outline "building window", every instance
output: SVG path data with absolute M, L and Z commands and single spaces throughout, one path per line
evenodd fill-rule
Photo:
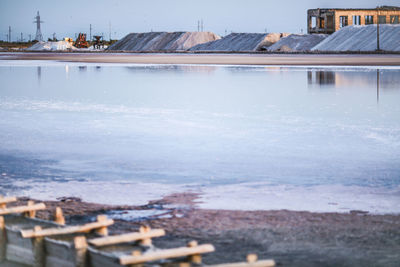
M 320 18 L 320 23 L 319 28 L 325 29 L 323 28 L 325 28 L 325 19 L 324 18 Z
M 353 25 L 361 25 L 361 16 L 353 16 Z
M 378 16 L 379 25 L 380 24 L 386 24 L 386 16 Z
M 344 27 L 348 25 L 348 16 L 340 16 L 339 21 L 340 28 Z
M 311 19 L 311 28 L 316 28 L 317 24 L 317 18 L 314 16 L 312 16 Z
M 367 25 L 375 23 L 373 21 L 373 16 L 372 15 L 368 15 L 366 16 L 365 17 L 365 24 Z
M 397 15 L 393 15 L 391 16 L 390 17 L 390 23 L 393 24 L 399 24 L 399 16 Z

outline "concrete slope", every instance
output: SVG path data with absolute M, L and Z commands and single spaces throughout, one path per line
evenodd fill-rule
M 348 26 L 343 28 L 331 35 L 312 49 L 312 51 L 375 51 L 377 47 L 377 25 L 367 25 L 365 26 Z M 400 51 L 400 25 L 382 24 L 384 25 L 380 25 L 380 49 L 386 51 Z
M 325 34 L 300 35 L 298 34 L 293 34 L 286 37 L 282 38 L 277 42 L 266 49 L 267 51 L 276 52 L 304 52 L 309 51 L 323 40 L 329 36 Z
M 115 51 L 175 51 L 186 50 L 192 47 L 192 46 L 216 40 L 220 38 L 219 36 L 213 33 L 209 32 L 148 32 L 146 33 L 131 33 L 126 36 L 108 48 L 108 50 Z
M 198 45 L 191 48 L 190 51 L 232 51 L 230 52 L 239 51 L 257 51 L 276 42 L 282 37 L 288 34 L 272 33 L 232 33 L 221 39 L 216 41 Z

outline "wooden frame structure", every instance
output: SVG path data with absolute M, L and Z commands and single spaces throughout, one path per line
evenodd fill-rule
M 47 207 L 42 203 L 35 204 L 32 200 L 23 206 L 7 207 L 8 203 L 15 202 L 17 198 L 7 197 L 0 197 L 0 262 L 7 261 L 38 267 L 95 267 L 108 266 L 112 267 L 131 266 L 138 266 L 149 263 L 152 265 L 177 264 L 181 267 L 197 266 L 202 265 L 202 254 L 213 252 L 216 248 L 211 244 L 204 244 L 200 245 L 195 241 L 189 242 L 186 247 L 163 249 L 155 248 L 152 244 L 152 238 L 164 236 L 166 232 L 162 229 L 150 229 L 150 227 L 141 227 L 138 232 L 109 236 L 107 227 L 115 222 L 104 215 L 97 216 L 97 221 L 81 225 L 66 226 L 64 217 L 60 208 L 56 208 L 54 216 L 55 222 L 35 218 L 36 211 L 45 209 Z M 276 265 L 273 260 L 257 261 L 257 256 L 249 254 L 247 262 L 216 265 L 210 265 L 206 267 L 268 267 Z M 18 212 L 22 215 L 14 215 Z

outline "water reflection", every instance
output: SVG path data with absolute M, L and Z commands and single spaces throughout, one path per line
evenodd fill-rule
M 216 71 L 217 67 L 213 66 L 205 66 L 175 65 L 165 65 L 161 66 L 156 66 L 158 67 L 150 66 L 133 66 L 125 67 L 128 71 L 140 73 L 143 72 L 152 72 L 150 73 L 159 72 L 168 72 L 173 71 L 177 73 L 208 73 L 210 74 Z
M 342 70 L 330 71 L 318 69 L 316 70 L 307 70 L 307 78 L 309 87 L 328 87 L 330 86 L 338 88 L 343 87 L 375 87 L 384 90 L 400 90 L 400 70 L 385 70 L 383 71 L 379 69 L 373 70 L 361 70 L 357 71 L 353 70 Z
M 332 71 L 308 71 L 307 75 L 308 77 L 308 84 L 311 85 L 325 86 L 328 85 L 335 85 L 336 83 L 336 73 Z
M 37 72 L 38 82 L 40 85 L 41 79 L 41 66 L 38 66 L 37 68 Z

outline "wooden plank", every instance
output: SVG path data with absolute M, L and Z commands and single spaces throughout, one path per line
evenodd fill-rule
M 209 244 L 206 244 L 193 247 L 185 247 L 170 249 L 163 250 L 152 252 L 147 253 L 140 255 L 126 255 L 120 257 L 120 264 L 124 265 L 133 264 L 138 264 L 147 262 L 171 258 L 183 257 L 211 252 L 215 250 L 213 245 Z
M 7 244 L 10 244 L 21 247 L 21 248 L 25 248 L 32 251 L 33 249 L 33 245 L 30 239 L 28 239 L 22 238 L 21 234 L 20 233 L 20 229 L 10 229 L 6 224 L 6 230 Z
M 17 201 L 17 198 L 15 197 L 4 197 L 0 195 L 0 208 L 6 208 L 6 204 L 9 203 Z
M 54 257 L 59 259 L 60 260 L 70 260 L 70 262 L 74 255 L 74 250 L 73 245 L 74 244 L 69 241 L 53 239 L 49 237 L 50 238 L 45 238 L 45 244 L 46 258 L 49 257 Z
M 271 267 L 275 266 L 275 261 L 273 260 L 258 260 L 260 261 L 252 262 L 248 262 L 230 263 L 213 265 L 208 265 L 205 267 Z
M 163 236 L 165 235 L 165 231 L 162 229 L 153 229 L 148 232 L 143 233 L 139 232 L 136 232 L 118 235 L 98 238 L 92 239 L 88 241 L 89 243 L 90 244 L 98 247 L 103 246 L 111 245 L 136 241 L 151 238 Z
M 22 206 L 12 207 L 8 208 L 0 209 L 0 215 L 5 215 L 15 213 L 21 213 L 34 211 L 41 210 L 45 209 L 46 207 L 44 203 L 38 203 L 38 204 Z
M 25 264 L 31 266 L 34 260 L 33 254 L 32 250 L 22 248 L 18 246 L 7 244 L 6 255 L 6 259 L 9 261 Z
M 90 267 L 105 267 L 103 266 L 112 267 L 122 267 L 119 263 L 119 258 L 109 253 L 103 253 L 90 247 L 88 249 Z
M 48 267 L 75 267 L 75 263 L 69 260 L 60 259 L 60 258 L 52 256 L 48 256 L 46 257 L 45 266 Z
M 91 231 L 92 230 L 113 225 L 114 221 L 110 219 L 105 219 L 107 220 L 90 223 L 88 223 L 83 225 L 58 228 L 51 228 L 43 229 L 39 231 L 35 231 L 34 229 L 24 230 L 20 230 L 20 232 L 23 238 L 29 238 L 40 237 L 56 235 L 63 235 L 77 233 L 86 233 Z

